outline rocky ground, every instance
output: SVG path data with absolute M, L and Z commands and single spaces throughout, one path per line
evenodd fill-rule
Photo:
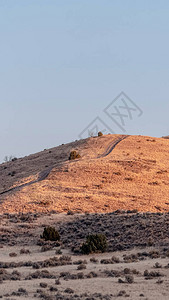
M 138 213 L 135 211 L 121 211 L 119 210 L 112 213 L 104 214 L 73 214 L 70 212 L 67 214 L 59 214 L 53 211 L 48 213 L 6 214 L 0 216 L 0 298 L 5 299 L 33 299 L 37 298 L 48 299 L 123 299 L 127 297 L 130 299 L 168 299 L 169 291 L 169 213 Z M 108 252 L 88 255 L 82 255 L 80 251 L 80 246 L 85 240 L 86 236 L 91 233 L 105 233 L 109 245 Z M 61 242 L 56 242 L 44 241 L 41 237 L 44 228 L 49 225 L 54 227 L 59 231 L 61 238 Z

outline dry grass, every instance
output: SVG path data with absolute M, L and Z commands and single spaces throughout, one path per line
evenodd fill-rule
M 169 162 L 168 158 L 169 140 L 161 138 L 154 138 L 142 136 L 130 136 L 126 139 L 120 142 L 112 152 L 106 157 L 98 157 L 105 151 L 112 141 L 118 137 L 118 135 L 109 135 L 105 136 L 92 138 L 64 145 L 29 156 L 18 160 L 14 162 L 5 163 L 0 166 L 0 180 L 1 192 L 22 184 L 33 181 L 35 182 L 22 188 L 0 195 L 0 209 L 1 213 L 8 212 L 49 211 L 53 209 L 59 212 L 73 211 L 80 212 L 109 212 L 119 209 L 127 210 L 130 209 L 137 209 L 138 211 L 165 212 L 169 211 L 169 202 L 168 198 L 169 190 Z M 75 161 L 68 161 L 70 150 L 77 150 L 82 158 Z M 15 176 L 7 175 L 12 171 L 16 172 Z M 41 179 L 46 179 L 39 181 L 38 178 Z

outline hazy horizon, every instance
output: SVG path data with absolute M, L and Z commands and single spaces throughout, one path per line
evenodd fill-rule
M 20 157 L 78 139 L 80 133 L 98 116 L 114 133 L 123 134 L 122 130 L 103 110 L 123 91 L 143 113 L 139 117 L 139 112 L 130 118 L 125 119 L 125 130 L 127 134 L 161 137 L 169 134 L 168 112 L 169 108 L 169 89 L 168 85 L 169 73 L 169 44 L 168 40 L 169 22 L 168 16 L 169 8 L 169 1 L 144 1 L 140 2 L 132 0 L 129 2 L 108 0 L 103 2 L 99 0 L 87 1 L 68 0 L 62 1 L 52 0 L 44 1 L 32 0 L 26 1 L 16 0 L 0 0 L 0 34 L 1 38 L 0 61 L 0 79 L 1 103 L 0 134 L 1 140 L 0 159 L 1 163 L 5 156 L 11 155 Z

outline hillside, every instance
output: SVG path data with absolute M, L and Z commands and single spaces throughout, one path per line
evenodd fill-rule
M 66 212 L 70 210 L 78 212 L 110 212 L 118 209 L 125 210 L 130 210 L 137 209 L 138 211 L 165 212 L 169 212 L 169 161 L 168 157 L 169 153 L 169 140 L 162 138 L 156 138 L 141 136 L 106 135 L 101 137 L 94 137 L 60 146 L 50 149 L 10 162 L 4 163 L 0 165 L 0 213 L 10 212 L 10 213 L 34 211 L 38 211 L 42 212 L 54 210 L 60 212 Z M 71 150 L 76 150 L 81 154 L 81 158 L 70 162 L 68 158 Z

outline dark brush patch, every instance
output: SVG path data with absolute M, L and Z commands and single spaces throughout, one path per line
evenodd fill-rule
M 60 225 L 59 232 L 61 236 L 62 241 L 65 247 L 71 248 L 76 253 L 80 252 L 80 246 L 85 240 L 86 236 L 94 233 L 98 233 L 105 234 L 108 241 L 109 247 L 108 251 L 128 250 L 135 247 L 158 246 L 165 246 L 169 247 L 169 213 L 141 213 L 125 213 L 121 214 L 114 212 L 115 213 L 103 214 L 93 214 L 86 216 L 78 216 L 71 222 L 63 223 Z

